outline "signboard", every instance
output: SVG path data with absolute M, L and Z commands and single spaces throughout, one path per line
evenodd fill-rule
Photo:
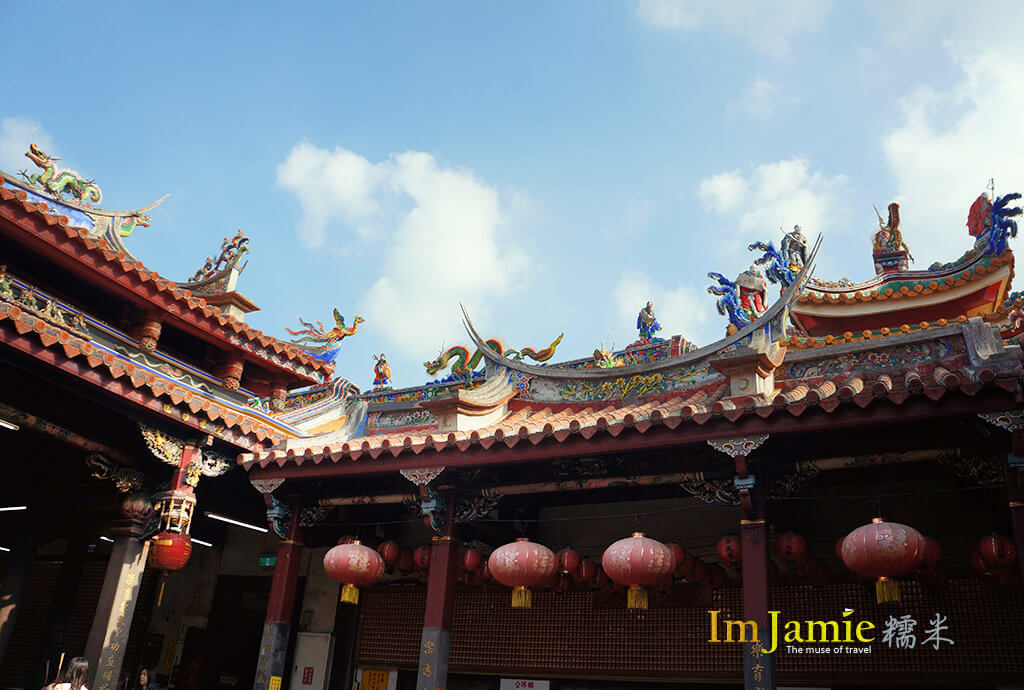
M 276 564 L 276 554 L 268 553 L 258 554 L 258 567 L 274 567 Z
M 360 690 L 388 690 L 389 686 L 390 673 L 386 670 L 372 669 L 363 669 L 360 682 Z
M 550 681 L 546 680 L 514 679 L 507 679 L 503 678 L 500 682 L 499 690 L 550 690 Z
M 312 685 L 313 681 L 314 673 L 314 667 L 310 666 L 305 666 L 303 670 L 302 679 L 302 685 Z

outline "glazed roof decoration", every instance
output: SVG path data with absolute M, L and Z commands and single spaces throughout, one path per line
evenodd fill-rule
M 299 323 L 305 327 L 297 332 L 285 327 L 288 333 L 294 336 L 302 336 L 292 344 L 305 350 L 313 355 L 315 359 L 329 364 L 334 362 L 341 348 L 341 341 L 357 332 L 359 324 L 366 320 L 358 315 L 353 315 L 352 326 L 346 326 L 345 319 L 338 309 L 334 307 L 333 314 L 336 326 L 328 331 L 320 320 L 313 323 L 308 322 L 299 317 Z
M 255 479 L 348 475 L 508 461 L 564 457 L 566 443 L 599 441 L 623 449 L 669 447 L 680 432 L 695 440 L 734 437 L 739 423 L 745 435 L 760 429 L 828 429 L 851 418 L 844 410 L 863 410 L 885 401 L 923 415 L 936 413 L 927 404 L 948 397 L 1002 396 L 1020 390 L 1021 354 L 1015 342 L 1004 340 L 1008 328 L 1024 331 L 1024 294 L 1007 295 L 1014 261 L 1006 240 L 1016 234 L 1014 195 L 974 202 L 969 222 L 976 245 L 958 260 L 919 271 L 899 269 L 906 247 L 898 230 L 898 209 L 878 229 L 887 231 L 886 243 L 871 247 L 878 275 L 861 283 L 822 280 L 812 277 L 822 238 L 809 243 L 798 226 L 784 236 L 777 250 L 772 242 L 753 242 L 748 249 L 759 252 L 753 266 L 733 280 L 715 272 L 710 289 L 728 320 L 726 337 L 699 348 L 680 337 L 642 340 L 617 353 L 600 346 L 589 359 L 533 363 L 511 356 L 498 340 L 482 338 L 465 309 L 462 314 L 471 345 L 451 348 L 426 366 L 431 374 L 452 365 L 452 376 L 417 387 L 369 391 L 349 399 L 366 406 L 366 418 L 358 435 L 296 438 L 269 450 L 243 454 L 239 459 Z M 770 284 L 779 286 L 779 298 L 769 300 Z M 895 261 L 878 261 L 879 254 L 897 254 Z M 827 414 L 798 419 L 816 408 Z M 955 400 L 942 410 L 958 410 Z

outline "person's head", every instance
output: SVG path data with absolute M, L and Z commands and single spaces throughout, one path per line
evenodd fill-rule
M 88 661 L 82 657 L 75 657 L 70 660 L 67 666 L 60 675 L 57 682 L 62 683 L 69 683 L 72 690 L 79 690 L 86 684 L 89 668 Z
M 648 309 L 651 309 L 653 306 L 652 302 L 648 301 L 646 305 L 647 310 Z
M 137 673 L 135 685 L 139 688 L 147 688 L 155 682 L 155 677 L 152 669 L 145 667 L 140 667 Z

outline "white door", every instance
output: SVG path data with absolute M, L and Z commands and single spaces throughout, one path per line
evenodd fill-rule
M 293 690 L 325 690 L 332 659 L 333 646 L 333 636 L 328 633 L 313 633 L 299 632 L 296 638 L 293 670 L 289 687 Z

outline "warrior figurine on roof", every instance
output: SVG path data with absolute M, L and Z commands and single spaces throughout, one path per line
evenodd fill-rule
M 894 253 L 902 250 L 906 251 L 910 261 L 914 260 L 910 253 L 909 248 L 904 241 L 899 227 L 900 223 L 899 205 L 894 202 L 888 205 L 888 221 L 883 221 L 876 207 L 876 212 L 879 222 L 879 230 L 873 237 L 873 249 L 875 253 Z
M 374 357 L 376 361 L 374 368 L 375 377 L 373 383 L 374 388 L 382 388 L 390 385 L 391 381 L 391 370 L 384 353 L 381 353 L 379 357 Z
M 787 263 L 790 271 L 797 274 L 804 266 L 808 259 L 808 248 L 806 239 L 802 233 L 801 225 L 794 225 L 793 229 L 790 233 L 785 233 L 780 246 L 780 252 L 782 256 Z
M 652 302 L 648 301 L 645 307 L 641 309 L 638 315 L 636 327 L 639 331 L 639 337 L 643 340 L 649 340 L 653 338 L 655 333 L 661 330 L 661 326 L 656 319 L 653 310 L 653 306 Z

